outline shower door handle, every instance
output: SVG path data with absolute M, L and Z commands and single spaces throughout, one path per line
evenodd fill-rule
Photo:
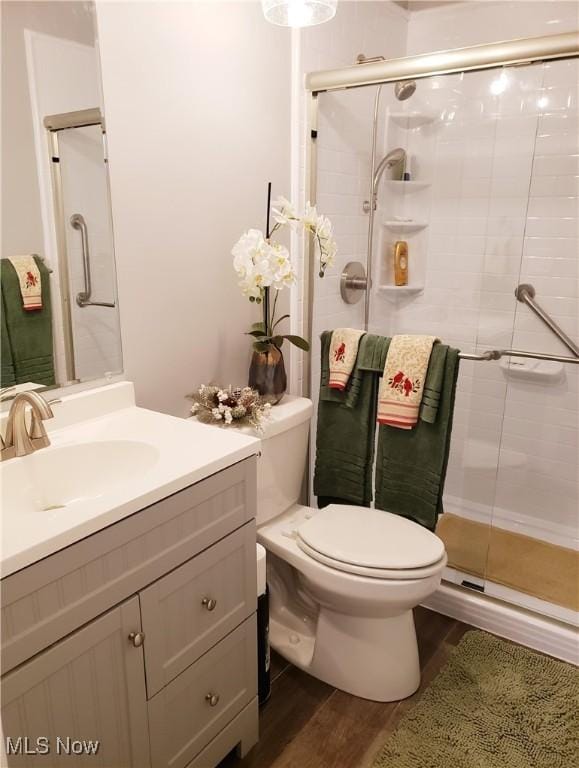
M 88 238 L 88 232 L 86 222 L 82 214 L 76 213 L 70 217 L 70 223 L 73 228 L 79 230 L 81 235 L 81 243 L 83 264 L 84 280 L 84 291 L 79 292 L 75 298 L 79 307 L 92 306 L 115 307 L 115 303 L 103 302 L 96 302 L 91 300 L 92 287 L 91 282 L 90 256 Z

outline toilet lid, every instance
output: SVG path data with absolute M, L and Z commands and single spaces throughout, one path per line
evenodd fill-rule
M 297 530 L 297 535 L 308 547 L 333 560 L 358 566 L 385 569 L 420 569 L 442 560 L 445 553 L 444 544 L 436 535 L 413 521 L 381 510 L 345 505 L 329 505 L 301 524 Z

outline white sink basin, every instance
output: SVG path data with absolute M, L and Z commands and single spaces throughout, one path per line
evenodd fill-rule
M 142 442 L 127 440 L 112 440 L 56 447 L 39 450 L 28 456 L 5 462 L 0 469 L 3 502 L 15 513 L 42 512 L 61 510 L 109 494 L 123 484 L 128 483 L 136 476 L 147 472 L 158 460 L 159 452 L 155 446 Z
M 156 503 L 258 452 L 260 441 L 235 429 L 219 429 L 191 420 L 187 420 L 135 407 L 133 385 L 129 382 L 118 383 L 66 396 L 54 410 L 54 418 L 45 422 L 51 445 L 25 457 L 9 459 L 0 463 L 0 574 L 4 577 Z

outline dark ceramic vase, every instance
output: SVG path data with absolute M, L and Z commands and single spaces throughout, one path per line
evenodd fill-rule
M 287 389 L 287 379 L 284 362 L 283 353 L 272 344 L 267 352 L 253 352 L 249 372 L 249 386 L 257 390 L 264 399 L 273 405 L 281 400 Z

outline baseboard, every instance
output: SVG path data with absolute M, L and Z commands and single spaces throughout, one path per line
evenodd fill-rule
M 459 587 L 443 584 L 423 605 L 427 608 L 469 624 L 525 646 L 579 666 L 579 631 L 571 626 L 544 617 L 526 610 L 515 607 L 489 597 Z

